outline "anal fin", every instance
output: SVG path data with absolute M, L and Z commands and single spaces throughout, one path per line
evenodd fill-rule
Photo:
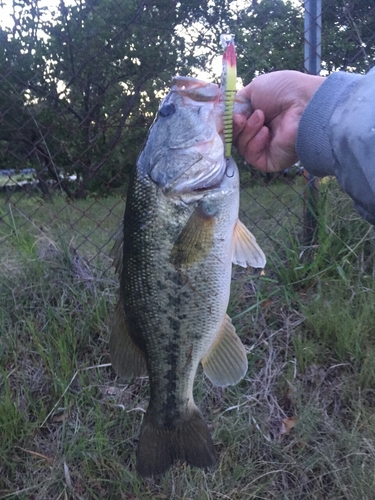
M 255 268 L 264 268 L 266 263 L 266 257 L 256 241 L 256 239 L 252 234 L 240 220 L 237 220 L 234 230 L 233 239 L 233 245 L 232 262 L 246 268 L 248 265 Z
M 247 371 L 248 363 L 245 349 L 233 326 L 230 317 L 226 315 L 220 330 L 217 336 L 206 355 L 200 360 L 206 375 L 215 386 L 222 386 L 235 385 L 243 378 Z
M 122 305 L 121 298 L 116 307 L 111 321 L 110 328 L 111 333 L 109 345 L 111 362 L 113 367 L 118 374 L 128 380 L 130 380 L 136 377 L 147 376 L 147 371 L 146 362 L 144 354 L 135 344 L 131 338 L 127 329 Z

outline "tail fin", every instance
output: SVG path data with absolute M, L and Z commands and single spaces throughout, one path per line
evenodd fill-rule
M 169 428 L 160 426 L 147 412 L 141 430 L 137 455 L 137 470 L 140 475 L 144 477 L 156 476 L 166 472 L 171 465 L 178 459 L 182 460 L 193 466 L 204 468 L 215 465 L 216 461 L 216 453 L 212 439 L 206 423 L 197 408 L 196 408 L 189 413 L 186 419 L 175 427 Z

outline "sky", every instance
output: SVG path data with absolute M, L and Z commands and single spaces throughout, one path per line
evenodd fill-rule
M 4 28 L 6 27 L 11 28 L 14 23 L 12 17 L 13 9 L 12 4 L 13 6 L 13 0 L 0 0 L 0 26 Z M 48 7 L 50 11 L 53 7 L 57 8 L 59 4 L 59 0 L 41 0 L 38 2 L 40 7 Z M 70 2 L 69 0 L 65 3 L 69 4 Z

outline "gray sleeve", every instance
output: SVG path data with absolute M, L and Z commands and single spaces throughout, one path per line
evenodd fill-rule
M 375 67 L 365 76 L 338 72 L 331 75 L 321 86 L 313 97 L 302 116 L 299 127 L 297 141 L 297 153 L 305 168 L 312 174 L 318 176 L 332 175 L 336 176 L 340 185 L 354 200 L 357 211 L 371 223 L 375 225 Z

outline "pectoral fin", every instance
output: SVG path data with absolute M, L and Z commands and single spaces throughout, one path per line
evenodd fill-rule
M 240 220 L 237 220 L 234 230 L 233 239 L 233 247 L 232 262 L 246 268 L 248 265 L 255 268 L 264 268 L 266 263 L 266 258 L 263 252 L 257 243 L 255 238 Z
M 184 228 L 177 239 L 172 250 L 170 258 L 170 262 L 177 267 L 188 267 L 197 262 L 202 262 L 209 253 L 213 246 L 214 242 L 214 216 L 208 213 L 201 207 L 197 207 L 190 217 Z
M 127 329 L 121 300 L 117 305 L 112 318 L 110 327 L 111 333 L 109 345 L 111 362 L 113 367 L 120 376 L 124 377 L 128 380 L 147 375 L 147 370 L 145 357 L 141 349 L 136 346 L 130 336 Z
M 246 373 L 248 365 L 246 353 L 245 349 L 232 324 L 230 318 L 226 314 L 221 328 L 216 338 L 205 357 L 200 360 L 205 373 L 214 385 L 223 386 L 234 385 L 240 381 Z

